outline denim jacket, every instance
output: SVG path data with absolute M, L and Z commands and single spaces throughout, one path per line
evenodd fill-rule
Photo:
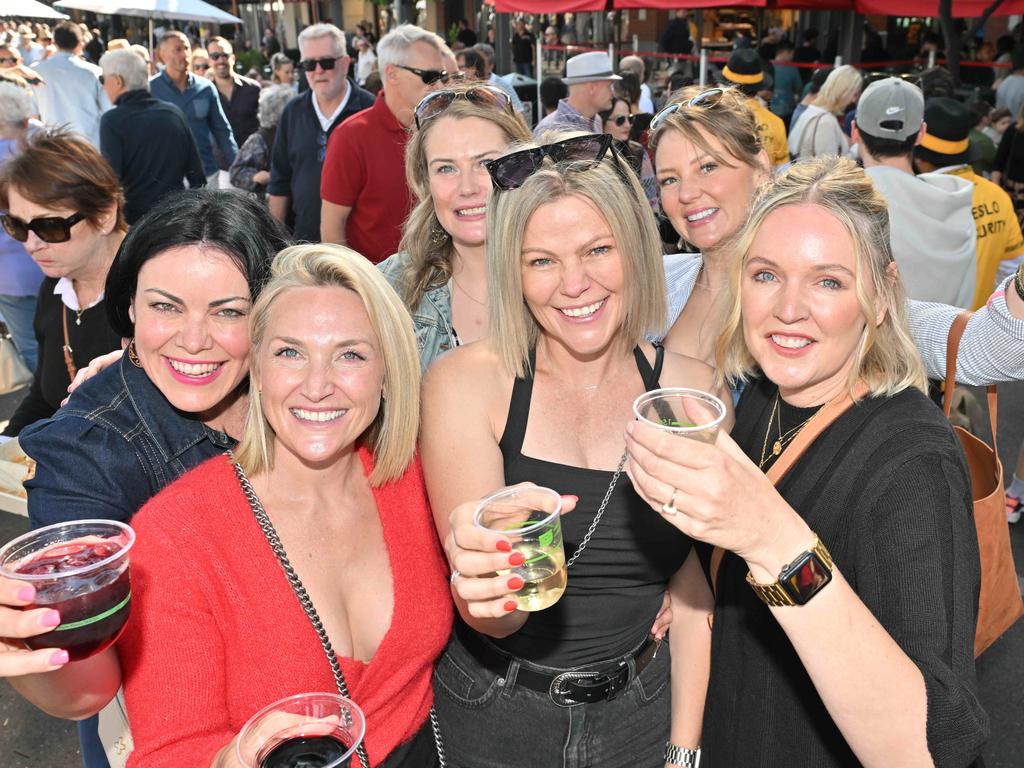
M 431 362 L 443 353 L 457 346 L 456 336 L 451 319 L 451 281 L 445 284 L 430 290 L 425 293 L 415 311 L 411 312 L 422 370 L 425 371 Z M 400 252 L 381 262 L 377 266 L 391 285 L 401 297 L 403 275 L 408 263 L 408 253 Z
M 148 500 L 188 470 L 236 445 L 234 440 L 175 410 L 146 374 L 124 355 L 121 360 L 75 390 L 68 403 L 51 418 L 26 427 L 18 437 L 22 450 L 37 462 L 35 477 L 27 482 L 29 518 L 35 527 L 76 519 L 103 518 L 127 522 Z

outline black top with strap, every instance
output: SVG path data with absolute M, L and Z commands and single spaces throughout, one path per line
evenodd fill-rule
M 545 610 L 531 614 L 519 632 L 493 642 L 504 651 L 534 663 L 557 668 L 567 668 L 618 657 L 633 650 L 646 636 L 660 607 L 669 578 L 681 567 L 691 548 L 691 540 L 667 522 L 639 497 L 624 472 L 620 477 L 601 520 L 584 552 L 569 570 L 567 589 L 557 604 Z M 529 481 L 580 497 L 576 509 L 562 518 L 563 538 L 567 558 L 576 550 L 587 531 L 612 479 L 613 472 L 565 465 L 524 456 L 522 449 L 530 412 L 535 354 L 531 351 L 529 373 L 514 383 L 505 430 L 499 445 L 504 459 L 505 483 L 510 484 Z M 653 369 L 639 346 L 633 352 L 646 391 L 658 388 L 664 350 L 657 345 Z

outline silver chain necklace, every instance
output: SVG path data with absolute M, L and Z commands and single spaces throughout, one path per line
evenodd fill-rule
M 582 553 L 588 544 L 598 525 L 607 506 L 621 474 L 628 456 L 628 449 L 623 454 L 614 473 L 605 495 L 583 539 L 578 547 L 566 564 L 567 568 L 573 565 L 573 564 Z
M 340 694 L 347 699 L 351 699 L 344 676 L 337 658 L 320 618 L 306 590 L 290 562 L 279 537 L 262 504 L 242 467 L 234 460 L 234 456 L 229 452 L 234 470 L 242 489 L 258 523 L 281 566 L 301 606 L 314 627 L 332 670 L 333 675 Z M 430 722 L 438 757 L 438 768 L 446 768 L 443 744 L 435 710 L 432 706 L 429 714 Z M 364 743 L 360 743 L 356 752 L 362 768 L 370 768 Z

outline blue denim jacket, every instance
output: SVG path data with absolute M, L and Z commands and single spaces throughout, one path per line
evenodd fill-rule
M 76 519 L 100 518 L 127 521 L 153 496 L 191 468 L 233 447 L 236 441 L 175 410 L 142 370 L 133 365 L 126 356 L 75 390 L 68 403 L 51 418 L 26 427 L 19 436 L 20 447 L 37 462 L 35 477 L 27 482 L 29 518 L 35 527 Z
M 451 319 L 451 280 L 446 284 L 426 292 L 415 310 L 411 312 L 422 370 L 425 371 L 431 362 L 444 352 L 457 346 L 456 338 Z M 408 253 L 399 252 L 376 265 L 395 290 L 402 296 L 402 282 L 404 271 L 408 264 Z

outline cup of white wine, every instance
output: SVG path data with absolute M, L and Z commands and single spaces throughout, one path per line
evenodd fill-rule
M 525 583 L 513 596 L 519 609 L 525 611 L 540 611 L 556 603 L 565 591 L 567 575 L 560 520 L 562 503 L 561 496 L 552 489 L 536 486 L 517 486 L 503 489 L 482 500 L 475 511 L 474 522 L 478 527 L 495 534 L 500 534 L 510 541 L 514 552 L 522 553 L 524 560 L 522 564 L 498 571 L 498 575 L 516 575 Z
M 712 444 L 716 441 L 719 428 L 727 413 L 725 404 L 714 395 L 693 388 L 661 388 L 641 394 L 633 403 L 633 411 L 637 418 L 669 433 Z

